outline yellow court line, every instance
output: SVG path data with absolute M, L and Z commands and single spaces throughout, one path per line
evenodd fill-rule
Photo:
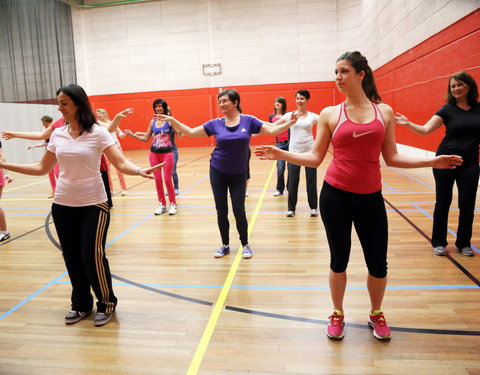
M 217 324 L 220 314 L 223 309 L 230 288 L 242 258 L 242 253 L 243 247 L 240 245 L 233 263 L 230 269 L 218 298 L 214 306 L 210 317 L 201 339 L 188 369 L 187 375 L 196 375 L 204 356 L 214 330 Z M 276 166 L 274 162 L 257 204 L 253 215 L 250 221 L 248 229 L 248 235 L 250 236 L 263 201 L 272 176 Z

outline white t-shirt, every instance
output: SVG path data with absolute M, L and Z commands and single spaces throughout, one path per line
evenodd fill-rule
M 312 151 L 314 142 L 312 131 L 313 126 L 318 122 L 319 115 L 311 112 L 307 112 L 307 115 L 297 120 L 297 122 L 292 126 L 290 128 L 289 151 L 293 152 L 302 153 L 308 152 Z M 288 122 L 291 118 L 292 112 L 289 112 L 282 116 L 282 120 L 283 119 Z
M 53 202 L 60 205 L 75 207 L 88 206 L 106 202 L 107 198 L 104 185 L 101 177 L 100 168 L 101 155 L 106 148 L 114 144 L 112 137 L 106 129 L 94 123 L 92 128 L 92 132 L 84 132 L 74 140 L 68 131 L 68 126 L 54 130 L 48 143 L 47 150 L 55 154 L 60 168 L 60 172 Z

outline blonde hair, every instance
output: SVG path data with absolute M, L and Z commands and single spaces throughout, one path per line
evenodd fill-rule
M 98 112 L 102 113 L 107 121 L 110 121 L 110 119 L 106 110 L 104 109 L 99 108 L 99 109 L 96 110 L 96 112 Z

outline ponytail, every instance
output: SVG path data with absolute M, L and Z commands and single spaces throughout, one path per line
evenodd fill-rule
M 358 75 L 363 70 L 365 74 L 362 82 L 362 87 L 365 93 L 369 100 L 377 104 L 379 104 L 382 100 L 377 90 L 377 89 L 372 69 L 370 67 L 366 58 L 358 51 L 352 52 L 346 52 L 340 56 L 337 60 L 337 62 L 341 60 L 348 60 Z

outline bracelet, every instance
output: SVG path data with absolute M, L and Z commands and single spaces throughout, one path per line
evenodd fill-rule
M 140 173 L 141 168 L 139 167 L 137 167 L 136 174 L 137 175 L 141 174 Z

